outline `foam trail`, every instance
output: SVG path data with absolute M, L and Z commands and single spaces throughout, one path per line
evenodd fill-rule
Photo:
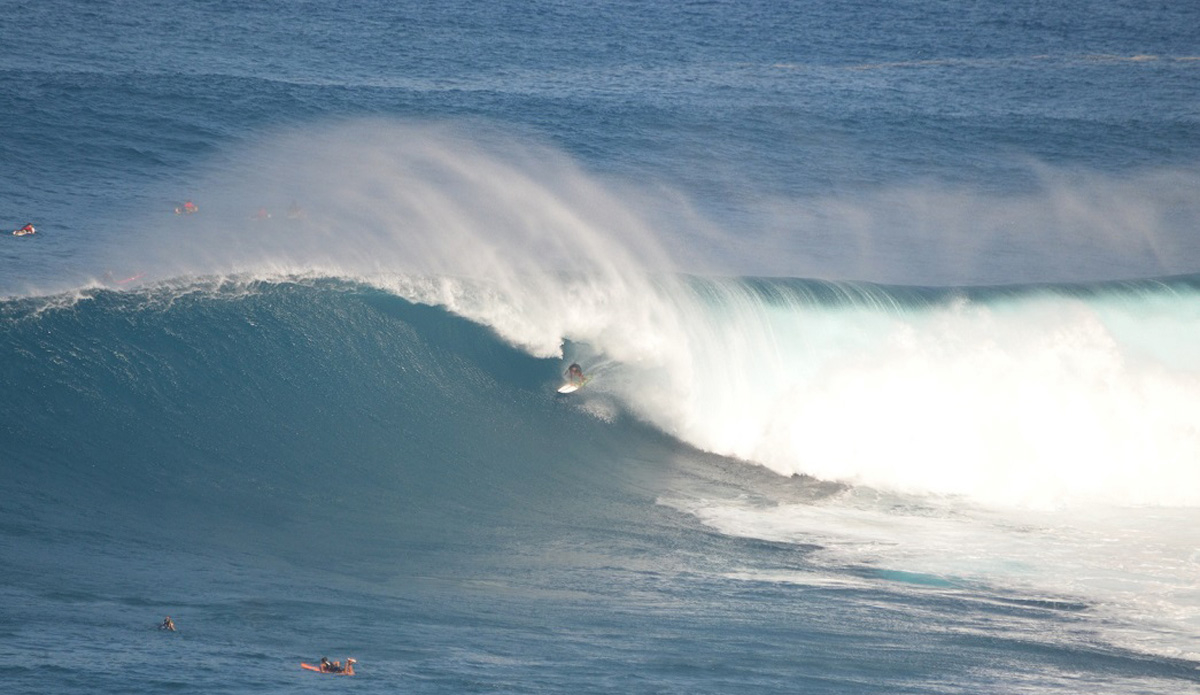
M 817 503 L 756 505 L 746 500 L 669 499 L 665 503 L 691 513 L 723 533 L 778 542 L 819 544 L 822 548 L 819 560 L 834 570 L 847 566 L 860 568 L 866 581 L 902 581 L 943 591 L 967 591 L 969 595 L 1082 608 L 1094 616 L 1103 640 L 1140 652 L 1194 659 L 1200 654 L 1200 610 L 1194 578 L 1198 563 L 1195 509 L 1118 509 L 1099 507 L 1046 511 L 984 509 L 949 500 L 877 494 L 859 488 Z M 804 584 L 822 581 L 820 573 L 797 572 L 774 576 L 774 580 Z

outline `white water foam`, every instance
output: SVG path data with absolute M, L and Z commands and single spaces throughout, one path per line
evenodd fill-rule
M 803 473 L 823 478 L 902 491 L 965 495 L 987 503 L 1051 507 L 1073 501 L 1200 506 L 1200 432 L 1193 415 L 1200 410 L 1200 365 L 1195 354 L 1185 358 L 1179 353 L 1200 340 L 1200 327 L 1186 297 L 1175 301 L 1175 313 L 1154 313 L 1141 301 L 1096 306 L 1081 300 L 1051 296 L 992 306 L 958 303 L 918 311 L 894 312 L 871 307 L 823 310 L 793 309 L 779 317 L 740 313 L 725 329 L 706 327 L 688 347 L 698 354 L 689 394 L 672 423 L 683 438 L 709 450 L 763 463 L 782 474 Z M 1154 332 L 1162 349 L 1176 352 L 1172 360 L 1148 352 L 1142 333 Z
M 1065 607 L 1088 617 L 1082 640 L 1093 630 L 1095 638 L 1139 652 L 1200 661 L 1200 592 L 1194 580 L 1200 570 L 1200 511 L 1193 509 L 1079 507 L 1066 511 L 999 510 L 980 507 L 947 498 L 900 496 L 858 488 L 816 503 L 754 505 L 742 500 L 662 500 L 666 504 L 688 512 L 725 534 L 775 541 L 821 545 L 822 550 L 813 557 L 818 569 L 823 563 L 835 577 L 845 577 L 846 567 L 873 570 L 864 581 L 884 582 L 897 589 L 953 592 L 984 600 L 1014 601 L 1015 605 Z M 809 572 L 767 575 L 746 571 L 747 580 L 806 583 L 827 581 L 822 574 Z

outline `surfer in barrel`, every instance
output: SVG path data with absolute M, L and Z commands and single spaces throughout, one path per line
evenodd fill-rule
M 585 379 L 582 369 L 578 363 L 573 363 L 568 367 L 567 374 L 567 379 L 569 383 L 580 385 Z

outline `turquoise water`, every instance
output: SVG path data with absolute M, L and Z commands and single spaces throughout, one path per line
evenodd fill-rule
M 1197 287 L 1197 10 L 1185 4 L 761 3 L 161 3 L 4 2 L 4 24 L 30 48 L 0 57 L 0 222 L 37 225 L 37 236 L 0 238 L 0 476 L 0 649 L 12 664 L 4 692 L 290 692 L 351 687 L 369 692 L 668 693 L 1200 692 L 1200 600 L 1195 591 L 1200 440 Z M 298 668 L 321 657 L 359 660 L 354 679 L 329 679 Z M 570 398 L 553 393 L 573 360 L 593 379 Z M 169 614 L 179 632 L 154 629 Z

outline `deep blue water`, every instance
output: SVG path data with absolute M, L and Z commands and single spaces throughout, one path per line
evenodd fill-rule
M 25 47 L 0 56 L 0 230 L 34 222 L 38 235 L 0 238 L 0 602 L 0 652 L 11 665 L 4 692 L 291 692 L 351 687 L 369 692 L 644 693 L 1200 693 L 1200 544 L 1199 315 L 1200 7 L 1186 3 L 778 2 L 23 2 L 0 0 L 0 23 Z M 350 682 L 299 670 L 322 656 L 359 659 Z M 571 360 L 594 377 L 577 395 L 553 394 Z M 154 629 L 169 614 L 180 631 Z M 173 214 L 188 199 L 200 212 Z

